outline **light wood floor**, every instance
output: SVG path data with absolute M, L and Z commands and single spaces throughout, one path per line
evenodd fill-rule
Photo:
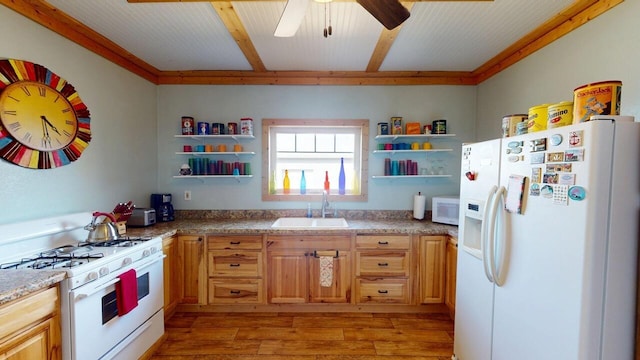
M 347 313 L 177 313 L 165 323 L 168 339 L 153 356 L 151 360 L 273 360 L 277 359 L 294 360 L 450 360 L 453 349 L 453 322 L 445 312 L 405 314 Z

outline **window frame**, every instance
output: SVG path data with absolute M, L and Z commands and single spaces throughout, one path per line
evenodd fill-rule
M 332 201 L 345 202 L 349 201 L 360 202 L 364 202 L 368 201 L 368 178 L 369 128 L 369 119 L 262 119 L 262 182 L 261 187 L 262 201 L 297 201 L 316 202 L 322 200 L 322 193 L 294 194 L 284 194 L 280 191 L 275 194 L 269 194 L 269 179 L 272 172 L 270 138 L 271 128 L 275 126 L 280 127 L 292 126 L 313 128 L 346 126 L 351 127 L 358 127 L 361 129 L 360 170 L 360 193 L 340 195 L 332 193 L 329 195 Z

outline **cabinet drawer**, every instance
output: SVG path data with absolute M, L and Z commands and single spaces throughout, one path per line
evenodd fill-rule
M 401 276 L 408 277 L 410 268 L 409 263 L 410 258 L 408 251 L 358 251 L 356 254 L 356 276 Z
M 218 251 L 208 251 L 208 273 L 210 277 L 262 277 L 262 253 L 253 251 L 240 251 L 236 252 L 232 251 L 218 250 Z
M 361 304 L 365 303 L 400 304 L 409 304 L 409 295 L 408 278 L 399 279 L 377 278 L 379 279 L 356 279 L 356 301 Z
M 209 299 L 209 304 L 234 304 L 246 303 L 255 304 L 263 302 L 263 288 L 261 279 L 249 279 L 227 280 L 209 279 L 208 289 Z
M 262 236 L 242 236 L 238 235 L 234 236 L 223 236 L 207 236 L 207 242 L 208 250 L 258 250 L 262 249 Z
M 358 235 L 356 238 L 356 249 L 399 249 L 408 250 L 410 247 L 411 240 L 410 236 L 406 235 L 388 235 L 383 236 L 375 235 Z

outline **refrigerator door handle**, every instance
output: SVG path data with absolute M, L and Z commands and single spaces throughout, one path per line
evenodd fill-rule
M 489 261 L 488 256 L 487 249 L 489 237 L 487 236 L 488 224 L 489 219 L 491 216 L 490 214 L 491 204 L 498 188 L 496 185 L 493 185 L 490 190 L 486 201 L 484 205 L 484 212 L 483 210 L 480 238 L 481 253 L 484 271 L 487 278 L 489 282 L 493 283 L 494 279 L 488 261 Z
M 495 229 L 499 209 L 498 206 L 503 198 L 506 194 L 506 190 L 502 185 L 496 192 L 491 204 L 491 217 L 489 221 L 488 230 L 489 235 L 487 241 L 489 244 L 489 250 L 488 248 L 490 269 L 494 282 L 498 286 L 502 286 L 504 282 L 501 279 L 496 262 L 495 253 L 498 241 Z

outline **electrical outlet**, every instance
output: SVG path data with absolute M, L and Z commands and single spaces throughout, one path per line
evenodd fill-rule
M 184 195 L 184 200 L 186 201 L 190 201 L 191 199 L 191 191 L 189 190 L 185 190 Z

